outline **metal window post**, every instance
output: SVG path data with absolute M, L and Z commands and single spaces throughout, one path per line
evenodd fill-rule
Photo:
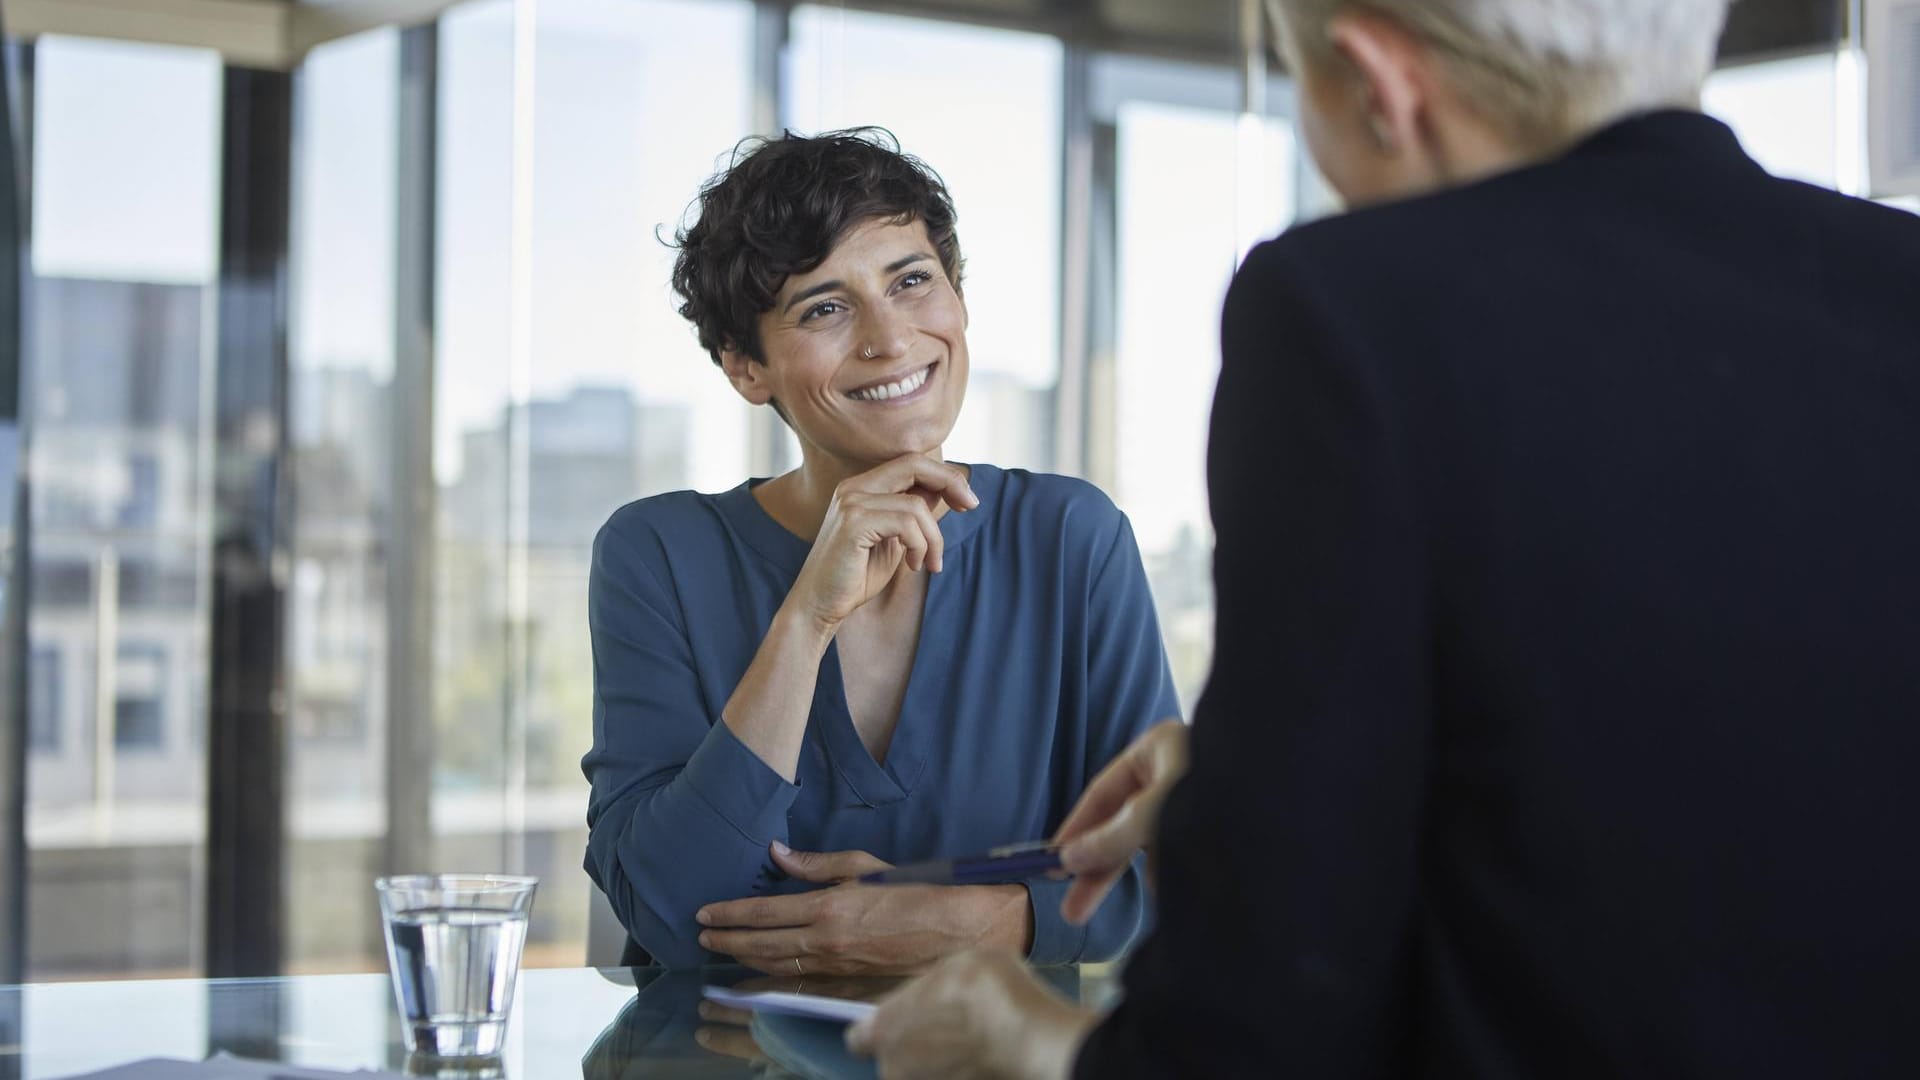
M 438 24 L 432 23 L 401 31 L 396 219 L 395 362 L 391 395 L 392 493 L 388 516 L 387 557 L 386 841 L 382 864 L 386 874 L 422 873 L 433 866 L 431 802 L 434 751 L 433 682 L 433 598 L 437 492 L 432 465 L 436 353 L 434 348 L 437 144 Z
M 215 392 L 214 506 L 209 688 L 206 974 L 214 978 L 276 975 L 282 968 L 285 907 L 283 895 L 286 701 L 283 644 L 290 542 L 287 482 L 287 266 L 290 198 L 292 78 L 290 74 L 229 67 L 225 70 Z

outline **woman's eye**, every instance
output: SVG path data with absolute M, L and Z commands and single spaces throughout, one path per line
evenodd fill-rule
M 903 288 L 909 288 L 932 281 L 932 275 L 925 271 L 914 271 L 905 276 L 902 280 L 901 284 Z
M 826 301 L 815 305 L 806 312 L 802 318 L 803 322 L 813 321 L 814 319 L 835 313 L 841 309 L 840 303 L 833 301 Z

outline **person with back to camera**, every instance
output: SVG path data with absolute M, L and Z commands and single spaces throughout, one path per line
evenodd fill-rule
M 700 194 L 698 220 L 681 232 L 673 282 L 701 342 L 745 401 L 776 408 L 798 438 L 802 461 L 792 472 L 715 495 L 680 492 L 637 501 L 616 512 L 595 540 L 589 600 L 595 671 L 594 746 L 582 764 L 592 785 L 586 867 L 630 932 L 629 961 L 688 967 L 727 957 L 775 975 L 908 973 L 968 946 L 992 943 L 1043 965 L 1110 958 L 1129 945 L 1147 905 L 1137 868 L 1091 922 L 1066 922 L 1059 909 L 1067 884 L 867 887 L 848 880 L 894 863 L 970 853 L 1051 833 L 1097 771 L 1149 726 L 1179 709 L 1137 546 L 1125 516 L 1091 484 L 1063 477 L 946 461 L 941 452 L 965 398 L 969 360 L 955 213 L 940 179 L 875 129 L 751 141 Z
M 1218 604 L 1215 664 L 1191 727 L 1158 727 L 1097 779 L 1062 830 L 1076 916 L 1151 841 L 1159 918 L 1126 971 L 1123 1001 L 1104 1019 L 1048 994 L 1006 953 L 966 953 L 905 988 L 847 1035 L 887 1076 L 1176 1077 L 1920 1077 L 1920 859 L 1914 858 L 1920 741 L 1920 218 L 1768 175 L 1697 105 L 1726 11 L 1725 0 L 1277 0 L 1309 147 L 1353 212 L 1294 229 L 1250 253 L 1227 295 L 1209 458 Z

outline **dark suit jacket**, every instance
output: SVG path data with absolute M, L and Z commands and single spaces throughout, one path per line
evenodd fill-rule
M 1615 125 L 1558 160 L 1473 186 L 1300 227 L 1250 254 L 1228 296 L 1208 467 L 1217 541 L 1218 655 L 1194 723 L 1192 772 L 1166 805 L 1158 849 L 1159 926 L 1127 971 L 1125 1002 L 1084 1048 L 1079 1076 L 1920 1077 L 1920 218 L 1765 175 L 1717 121 L 1675 111 Z

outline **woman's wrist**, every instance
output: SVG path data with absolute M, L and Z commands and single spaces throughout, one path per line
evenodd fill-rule
M 776 612 L 767 635 L 769 639 L 778 638 L 788 641 L 822 655 L 837 633 L 838 621 L 824 618 L 807 609 L 806 605 L 796 602 L 791 594 Z
M 1028 891 L 1022 884 L 972 886 L 988 903 L 990 914 L 986 930 L 977 944 L 1014 950 L 1023 957 L 1031 952 L 1034 932 L 1034 917 Z

